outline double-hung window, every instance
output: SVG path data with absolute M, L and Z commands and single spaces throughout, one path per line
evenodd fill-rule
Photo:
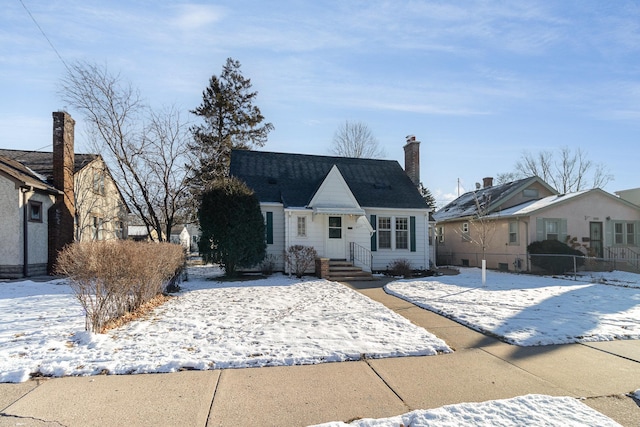
M 392 249 L 391 240 L 391 217 L 378 217 L 378 243 L 380 249 Z
M 297 236 L 300 237 L 306 237 L 307 233 L 306 228 L 306 217 L 302 216 L 298 216 L 300 217 L 297 217 Z
M 395 233 L 396 237 L 395 246 L 396 249 L 409 249 L 409 236 L 408 217 L 397 217 L 395 220 Z
M 519 239 L 518 238 L 518 222 L 514 221 L 510 221 L 512 222 L 509 222 L 509 244 L 513 245 L 518 244 Z
M 545 221 L 545 236 L 546 240 L 558 240 L 559 236 L 559 226 L 558 221 L 548 220 L 549 221 Z
M 410 227 L 414 227 L 410 224 L 409 217 L 398 217 L 378 217 L 377 224 L 377 229 L 378 249 L 385 249 L 400 250 L 409 249 L 411 244 Z

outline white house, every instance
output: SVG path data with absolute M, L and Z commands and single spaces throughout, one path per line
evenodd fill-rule
M 419 181 L 419 141 L 410 136 L 404 149 L 407 172 L 396 161 L 280 153 L 242 150 L 232 150 L 230 174 L 244 181 L 254 191 L 260 202 L 266 225 L 267 253 L 277 260 L 276 269 L 284 270 L 283 253 L 292 245 L 312 246 L 320 258 L 348 261 L 365 271 L 384 271 L 392 261 L 400 259 L 409 261 L 414 269 L 428 269 L 430 265 L 428 231 L 430 210 L 417 188 Z

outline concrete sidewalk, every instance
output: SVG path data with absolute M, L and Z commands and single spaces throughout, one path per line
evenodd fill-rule
M 624 395 L 640 387 L 640 341 L 622 341 L 537 347 L 519 347 L 506 344 L 385 293 L 380 285 L 369 284 L 352 286 L 445 340 L 456 352 L 447 355 L 378 359 L 304 366 L 194 371 L 167 374 L 79 377 L 34 380 L 19 384 L 0 384 L 0 426 L 302 426 L 331 421 L 348 421 L 358 418 L 379 418 L 397 415 L 416 409 L 428 409 L 450 404 L 507 398 L 533 393 L 579 397 L 587 404 L 625 426 L 640 427 L 640 407 L 633 399 Z

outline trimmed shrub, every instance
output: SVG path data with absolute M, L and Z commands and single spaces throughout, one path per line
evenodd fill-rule
M 285 261 L 290 273 L 295 275 L 297 278 L 301 278 L 305 273 L 308 270 L 315 265 L 315 259 L 317 256 L 316 250 L 312 247 L 297 245 L 293 245 L 288 248 L 285 253 Z
M 389 264 L 387 268 L 390 275 L 395 276 L 401 276 L 405 278 L 411 277 L 413 273 L 413 269 L 412 269 L 410 261 L 406 259 L 396 259 Z
M 86 318 L 85 329 L 100 334 L 108 322 L 133 312 L 163 292 L 168 284 L 175 284 L 176 278 L 181 276 L 185 263 L 184 251 L 180 245 L 164 243 L 113 240 L 72 243 L 66 247 L 59 255 L 56 267 L 56 273 L 67 277 L 70 285 L 85 311 Z
M 584 263 L 584 254 L 579 250 L 571 248 L 570 246 L 557 240 L 544 240 L 534 242 L 528 245 L 527 249 L 530 255 L 531 263 L 535 266 L 542 269 L 551 274 L 562 274 L 573 269 L 574 263 L 574 257 L 576 257 L 576 266 L 582 266 Z

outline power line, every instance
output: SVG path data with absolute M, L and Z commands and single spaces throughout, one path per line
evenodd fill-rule
M 70 71 L 70 69 L 58 51 L 53 44 L 44 31 L 38 23 L 35 18 L 25 4 L 23 0 L 19 0 L 19 1 L 41 33 L 47 41 L 50 46 L 68 71 Z

